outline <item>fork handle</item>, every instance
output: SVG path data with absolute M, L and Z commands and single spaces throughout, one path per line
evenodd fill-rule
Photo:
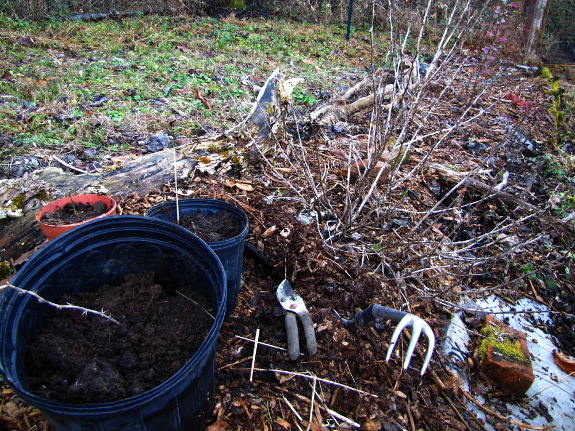
M 365 309 L 359 312 L 351 319 L 345 321 L 344 326 L 351 331 L 357 331 L 358 329 L 368 327 L 373 322 L 378 319 L 387 319 L 395 322 L 399 322 L 409 313 L 402 311 L 393 309 L 372 303 Z

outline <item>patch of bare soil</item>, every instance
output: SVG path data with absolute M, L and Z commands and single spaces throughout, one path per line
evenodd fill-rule
M 105 213 L 109 210 L 103 202 L 95 202 L 94 204 L 86 203 L 68 203 L 61 208 L 60 210 L 52 212 L 48 212 L 44 214 L 41 220 L 45 224 L 58 226 L 63 225 L 75 224 L 98 217 Z
M 35 393 L 49 399 L 78 404 L 109 402 L 137 395 L 157 386 L 179 370 L 192 356 L 204 340 L 211 327 L 213 320 L 204 310 L 209 308 L 207 299 L 199 295 L 194 296 L 193 301 L 154 281 L 154 273 L 127 275 L 124 283 L 118 286 L 104 286 L 97 290 L 76 295 L 65 295 L 60 301 L 96 310 L 104 310 L 117 320 L 119 325 L 98 316 L 85 315 L 75 310 L 63 310 L 55 313 L 39 335 L 35 337 L 27 349 L 27 368 L 30 386 Z
M 180 221 L 179 225 L 187 229 L 198 236 L 206 242 L 216 242 L 221 241 L 235 237 L 241 233 L 242 227 L 241 219 L 234 214 L 226 211 L 219 211 L 211 215 L 203 215 L 202 213 L 186 214 L 180 217 Z

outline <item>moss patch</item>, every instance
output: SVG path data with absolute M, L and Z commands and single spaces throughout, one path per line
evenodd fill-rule
M 23 208 L 25 203 L 26 203 L 26 195 L 25 193 L 21 193 L 12 199 L 12 204 L 15 208 L 16 209 L 21 209 Z
M 528 361 L 521 349 L 520 341 L 512 337 L 500 328 L 491 324 L 488 324 L 480 330 L 480 334 L 484 337 L 479 346 L 479 353 L 481 363 L 485 358 L 488 345 L 492 345 L 494 349 L 496 349 L 506 356 L 523 362 Z
M 10 276 L 14 272 L 9 262 L 4 261 L 0 261 L 0 280 L 3 280 Z

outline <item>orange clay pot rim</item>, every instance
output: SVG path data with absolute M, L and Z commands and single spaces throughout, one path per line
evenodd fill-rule
M 39 210 L 36 215 L 36 219 L 38 223 L 45 226 L 56 227 L 76 226 L 90 221 L 108 216 L 116 210 L 117 204 L 115 200 L 106 195 L 90 194 L 83 194 L 79 195 L 73 195 L 64 197 L 48 203 Z M 49 212 L 55 212 L 63 208 L 71 200 L 75 203 L 86 203 L 81 201 L 84 200 L 93 201 L 89 203 L 102 202 L 106 203 L 106 206 L 112 205 L 106 212 L 98 216 L 75 223 L 71 224 L 66 224 L 54 225 L 45 223 L 41 221 L 42 216 Z M 46 208 L 51 207 L 50 210 Z M 93 198 L 97 196 L 97 199 Z

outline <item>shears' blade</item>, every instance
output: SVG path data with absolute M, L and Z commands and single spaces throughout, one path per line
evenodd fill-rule
M 308 311 L 303 300 L 293 289 L 290 284 L 288 280 L 283 280 L 279 285 L 276 292 L 276 295 L 280 303 L 285 310 L 297 313 Z

